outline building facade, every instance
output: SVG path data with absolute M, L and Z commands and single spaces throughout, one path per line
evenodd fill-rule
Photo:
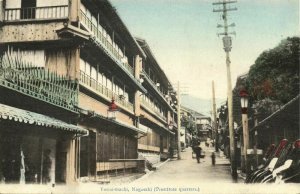
M 138 150 L 141 155 L 154 161 L 153 158 L 156 158 L 156 161 L 167 158 L 170 146 L 174 147 L 175 135 L 174 131 L 177 129 L 174 125 L 170 131 L 170 124 L 175 122 L 175 112 L 173 107 L 171 106 L 173 101 L 170 91 L 173 90 L 171 83 L 159 65 L 146 41 L 140 38 L 135 38 L 145 54 L 143 59 L 140 77 L 143 81 L 142 85 L 147 89 L 147 93 L 140 95 L 140 103 L 139 116 L 140 120 L 139 124 L 143 129 L 147 130 L 147 135 L 140 138 L 138 142 Z
M 134 39 L 109 1 L 105 0 L 90 1 L 86 0 L 57 0 L 53 1 L 33 0 L 8 0 L 0 2 L 0 10 L 1 86 L 1 102 L 4 108 L 9 113 L 1 112 L 1 118 L 9 123 L 3 127 L 0 139 L 6 138 L 6 129 L 13 125 L 11 117 L 20 120 L 12 116 L 5 117 L 12 112 L 16 112 L 22 115 L 33 115 L 26 119 L 21 117 L 22 122 L 35 122 L 37 126 L 45 124 L 45 128 L 58 128 L 47 133 L 36 133 L 37 127 L 27 126 L 38 139 L 14 138 L 6 141 L 16 142 L 19 155 L 26 155 L 15 159 L 7 154 L 9 150 L 1 152 L 0 156 L 23 163 L 25 182 L 30 179 L 36 182 L 43 182 L 45 171 L 28 172 L 32 169 L 43 169 L 39 166 L 50 166 L 47 173 L 51 175 L 51 182 L 75 182 L 82 177 L 96 180 L 103 175 L 113 174 L 117 175 L 121 172 L 135 172 L 140 170 L 145 157 L 139 157 L 139 153 L 146 153 L 150 152 L 159 156 L 167 154 L 171 139 L 174 133 L 169 130 L 169 123 L 174 119 L 174 110 L 170 105 L 173 98 L 165 98 L 168 94 L 170 83 L 151 53 L 150 48 L 143 46 L 141 41 Z M 32 156 L 37 164 L 27 170 L 26 164 L 30 157 L 25 153 L 32 150 L 36 150 L 36 156 Z M 43 159 L 51 157 L 48 163 L 43 164 Z M 17 177 L 23 177 L 19 174 L 14 175 L 13 181 L 17 181 Z M 2 169 L 12 164 L 1 164 Z M 19 164 L 9 168 L 18 169 Z M 52 120 L 53 124 L 48 124 L 48 120 Z M 14 129 L 9 132 L 14 136 Z M 7 176 L 2 175 L 7 183 Z M 160 83 L 159 87 L 152 83 Z M 42 121 L 34 119 L 42 117 Z

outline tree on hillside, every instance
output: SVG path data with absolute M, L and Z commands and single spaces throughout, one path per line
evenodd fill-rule
M 283 40 L 278 46 L 274 48 L 264 52 L 256 59 L 255 64 L 251 66 L 246 82 L 247 88 L 251 97 L 256 101 L 262 100 L 267 98 L 274 101 L 278 101 L 283 104 L 286 103 L 299 94 L 299 55 L 300 37 L 292 37 Z
M 250 67 L 250 71 L 246 74 L 238 78 L 236 85 L 233 91 L 233 103 L 234 121 L 239 124 L 241 123 L 240 99 L 239 94 L 240 89 L 245 87 L 249 93 L 250 101 L 249 106 L 255 105 L 257 111 L 260 113 L 259 121 L 277 110 L 282 105 L 286 103 L 299 94 L 299 57 L 300 37 L 293 37 L 282 40 L 280 44 L 274 48 L 263 52 L 258 57 L 255 62 L 255 64 Z M 253 113 L 251 107 L 249 111 L 250 118 Z

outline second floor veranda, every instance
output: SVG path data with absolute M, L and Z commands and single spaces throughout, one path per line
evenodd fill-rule
M 78 112 L 78 81 L 68 79 L 67 77 L 59 75 L 53 72 L 51 72 L 44 67 L 37 67 L 27 62 L 22 61 L 21 57 L 13 53 L 15 52 L 6 51 L 0 58 L 0 87 L 2 87 L 10 90 L 16 92 L 16 96 L 17 94 L 28 96 L 34 99 L 42 101 L 55 106 L 74 112 Z

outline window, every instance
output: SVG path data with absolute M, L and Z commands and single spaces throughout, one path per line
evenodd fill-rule
M 97 80 L 100 84 L 104 85 L 103 84 L 102 74 L 99 72 L 97 72 L 98 76 L 97 75 Z
M 89 63 L 87 61 L 85 64 L 85 72 L 89 77 L 91 73 L 91 69 L 89 68 L 91 68 Z
M 21 19 L 34 19 L 36 14 L 35 15 L 36 7 L 36 0 L 22 0 L 21 3 Z
M 91 77 L 96 80 L 97 78 L 97 72 L 95 68 L 93 67 L 91 67 Z
M 85 72 L 85 61 L 81 59 L 80 60 L 80 70 L 84 72 Z
M 110 79 L 107 79 L 107 88 L 111 90 L 112 90 L 112 83 Z

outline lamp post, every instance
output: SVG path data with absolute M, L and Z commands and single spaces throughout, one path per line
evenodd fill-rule
M 248 107 L 248 94 L 246 90 L 245 89 L 241 89 L 239 94 L 241 98 L 241 107 L 242 115 L 243 133 L 243 139 L 244 145 L 243 149 L 244 157 L 244 165 L 246 174 L 248 175 L 249 171 L 249 165 L 247 159 L 247 150 L 249 147 L 249 139 L 248 122 L 248 117 L 247 113 Z
M 109 108 L 107 112 L 107 115 L 109 119 L 115 120 L 116 119 L 116 115 L 118 110 L 117 104 L 116 106 L 115 101 L 113 97 L 109 106 Z

